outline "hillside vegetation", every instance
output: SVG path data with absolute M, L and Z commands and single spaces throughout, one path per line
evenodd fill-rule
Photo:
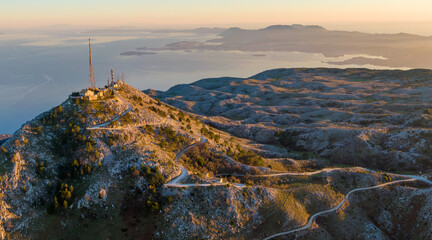
M 215 118 L 201 115 L 193 109 L 177 108 L 186 96 L 179 95 L 173 105 L 168 105 L 172 98 L 157 99 L 121 82 L 111 95 L 94 101 L 70 98 L 59 105 L 28 122 L 0 147 L 0 235 L 2 239 L 237 239 L 262 239 L 273 234 L 303 227 L 315 213 L 335 207 L 354 189 L 372 187 L 376 190 L 360 191 L 349 198 L 349 203 L 353 202 L 354 210 L 346 203 L 338 210 L 318 219 L 319 229 L 336 238 L 349 233 L 335 228 L 337 224 L 357 223 L 349 232 L 361 239 L 370 236 L 363 229 L 369 226 L 388 237 L 409 236 L 430 237 L 431 217 L 428 180 L 356 167 L 354 162 L 336 166 L 337 160 L 312 148 L 322 145 L 303 122 L 289 128 L 299 132 L 301 123 L 305 132 L 292 134 L 273 122 L 246 123 L 250 117 L 240 120 L 231 120 L 219 116 Z M 271 141 L 256 142 L 255 128 L 263 129 L 262 138 L 269 130 Z M 299 233 L 311 239 L 320 239 L 316 225 L 311 229 Z M 416 204 L 414 208 L 386 208 L 386 204 L 406 206 L 406 199 Z M 264 106 L 251 102 L 240 108 L 245 112 Z M 406 216 L 419 224 L 408 224 L 398 228 L 402 220 L 401 216 Z M 311 129 L 326 129 L 317 119 L 310 124 Z M 380 221 L 368 216 L 374 212 L 384 214 Z M 366 207 L 374 197 L 381 199 L 374 207 Z M 233 129 L 244 125 L 244 135 L 236 133 Z M 346 131 L 364 131 L 359 125 Z M 214 90 L 203 90 L 211 98 Z M 235 80 L 226 86 L 240 86 Z M 336 138 L 335 144 L 349 139 Z M 268 80 L 252 80 L 258 82 L 277 82 Z M 344 124 L 340 122 L 333 125 L 339 128 Z M 203 103 L 198 100 L 194 106 L 198 107 Z M 259 102 L 259 96 L 249 96 Z M 394 228 L 388 230 L 389 220 Z M 347 217 L 334 218 L 334 214 Z M 272 108 L 275 102 L 264 107 Z
M 179 108 L 208 116 L 204 122 L 237 136 L 250 139 L 265 144 L 277 144 L 294 152 L 308 155 L 312 153 L 335 164 L 356 165 L 390 171 L 403 171 L 432 172 L 432 159 L 430 153 L 432 145 L 432 72 L 428 70 L 392 71 L 360 69 L 276 69 L 267 71 L 245 79 L 232 78 L 205 79 L 191 84 L 174 86 L 166 92 L 148 91 L 151 95 Z M 277 151 L 273 150 L 273 155 L 277 156 Z

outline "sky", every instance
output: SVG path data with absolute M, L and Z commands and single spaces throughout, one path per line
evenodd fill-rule
M 432 7 L 432 0 L 364 0 L 360 1 L 340 0 L 222 0 L 71 0 L 0 0 L 0 29 L 11 29 L 62 24 L 99 26 L 103 27 L 114 26 L 140 26 L 153 28 L 168 27 L 174 28 L 200 26 L 218 26 L 261 27 L 273 24 L 314 24 L 344 28 L 350 26 L 357 26 L 358 30 L 380 31 L 388 29 L 392 32 L 409 31 L 418 33 L 423 32 L 432 34 L 432 15 L 430 11 Z

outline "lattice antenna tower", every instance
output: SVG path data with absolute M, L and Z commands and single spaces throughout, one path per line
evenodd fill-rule
M 111 82 L 114 83 L 114 71 L 112 67 L 111 70 Z
M 95 77 L 94 74 L 92 62 L 91 45 L 91 41 L 89 37 L 89 65 L 90 63 L 89 70 L 89 89 L 96 89 Z

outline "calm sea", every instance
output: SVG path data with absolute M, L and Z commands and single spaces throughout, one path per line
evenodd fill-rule
M 165 51 L 139 56 L 121 56 L 121 52 L 132 51 L 139 47 L 156 48 L 172 42 L 212 39 L 216 36 L 184 33 L 148 33 L 137 36 L 94 36 L 92 47 L 94 68 L 97 86 L 105 85 L 111 67 L 119 73 L 124 72 L 126 82 L 139 89 L 151 89 L 165 90 L 177 84 L 193 82 L 203 78 L 207 78 L 227 76 L 236 77 L 248 77 L 265 70 L 284 67 L 334 67 L 325 61 L 346 59 L 351 56 L 346 56 L 342 58 L 326 58 L 319 54 L 279 52 L 272 52 L 204 51 Z M 5 34 L 0 36 L 0 134 L 13 133 L 25 122 L 59 104 L 65 100 L 71 92 L 80 90 L 87 87 L 88 81 L 88 44 L 87 36 L 81 35 L 66 36 L 25 34 Z M 374 66 L 360 66 L 364 67 L 379 68 Z M 360 67 L 355 65 L 346 67 Z

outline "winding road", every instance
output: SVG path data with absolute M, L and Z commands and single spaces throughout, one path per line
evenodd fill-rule
M 163 119 L 163 121 L 157 123 L 153 123 L 141 124 L 132 126 L 122 127 L 105 127 L 112 123 L 118 120 L 133 109 L 133 105 L 131 104 L 122 97 L 114 90 L 113 91 L 115 95 L 115 96 L 128 105 L 128 109 L 122 113 L 118 115 L 112 119 L 106 122 L 87 128 L 87 129 L 92 130 L 124 130 L 142 127 L 146 125 L 154 125 L 152 126 L 161 125 L 167 123 L 172 119 L 169 117 Z
M 106 122 L 92 126 L 87 128 L 89 130 L 124 130 L 136 128 L 141 127 L 147 125 L 161 125 L 168 122 L 172 119 L 169 117 L 165 118 L 163 121 L 156 123 L 145 124 L 133 126 L 113 128 L 105 127 L 113 122 L 117 121 L 121 117 L 133 110 L 133 105 L 131 104 L 117 93 L 114 89 L 112 89 L 116 97 L 120 99 L 123 102 L 128 105 L 128 109 L 122 113 L 116 116 L 112 119 Z M 163 186 L 170 187 L 192 187 L 197 186 L 206 187 L 220 185 L 226 185 L 227 183 L 216 182 L 214 183 L 203 183 L 185 184 L 180 182 L 189 176 L 188 170 L 185 167 L 181 166 L 181 171 L 180 175 L 174 178 Z M 208 140 L 202 136 L 200 136 L 200 141 L 190 145 L 177 154 L 175 158 L 174 157 L 174 162 L 178 162 L 179 158 L 187 151 L 191 148 L 201 143 L 207 142 Z M 229 183 L 238 187 L 245 187 L 245 185 L 243 184 Z
M 368 187 L 357 188 L 348 192 L 338 205 L 330 209 L 318 212 L 312 215 L 309 219 L 306 225 L 288 231 L 280 232 L 264 238 L 266 240 L 285 235 L 305 230 L 311 227 L 317 217 L 336 211 L 346 202 L 353 193 L 363 191 L 379 188 L 393 184 L 415 181 L 421 181 L 426 183 L 432 185 L 432 181 L 429 180 L 422 176 L 397 174 L 393 173 L 386 173 L 386 174 L 408 178 L 406 179 L 398 180 Z M 208 187 L 218 185 L 226 185 L 226 183 L 214 182 L 216 183 L 202 183 L 200 184 L 196 183 L 188 184 L 180 183 L 189 176 L 188 170 L 185 167 L 181 166 L 181 173 L 163 186 L 170 187 Z M 133 106 L 119 95 L 113 90 L 114 94 L 122 101 L 128 105 L 128 109 L 111 120 L 86 129 L 94 130 L 98 129 L 103 130 L 117 130 L 141 127 L 143 125 L 120 128 L 106 128 L 109 124 L 117 120 L 132 110 Z M 289 172 L 259 175 L 250 175 L 250 177 L 272 177 L 292 175 L 312 175 L 324 172 L 329 172 L 344 169 L 342 168 L 328 168 L 312 172 Z M 201 143 L 204 143 L 208 141 L 204 137 L 200 136 L 201 140 L 188 146 L 176 155 L 173 161 L 177 162 L 182 155 L 191 148 Z M 159 125 L 165 123 L 171 119 L 167 118 L 164 121 L 149 125 Z M 230 183 L 233 185 L 240 188 L 245 187 L 245 185 L 243 184 Z M 374 171 L 369 169 L 358 167 L 359 168 L 373 173 Z M 234 175 L 232 176 L 245 176 L 240 174 Z
M 327 168 L 311 172 L 287 172 L 270 174 L 252 175 L 248 175 L 250 177 L 269 177 L 288 176 L 307 176 L 317 174 L 324 172 L 330 172 L 338 170 L 345 170 L 350 168 L 348 167 L 346 168 Z M 399 174 L 387 172 L 382 172 L 382 173 L 390 175 L 408 178 L 418 180 L 432 185 L 432 181 L 429 180 L 422 176 L 414 175 L 409 175 Z M 244 174 L 219 174 L 215 176 L 227 176 L 242 177 L 247 176 Z M 350 169 L 356 169 L 374 173 L 377 171 L 369 169 L 361 167 L 354 167 Z
M 168 117 L 164 119 L 163 120 L 163 121 L 155 123 L 149 123 L 136 125 L 124 127 L 114 127 L 112 128 L 106 127 L 88 128 L 91 130 L 125 130 L 137 128 L 147 126 L 145 125 L 150 125 L 155 126 L 164 124 L 169 122 L 170 120 L 170 118 Z M 112 120 L 112 121 L 116 121 L 117 120 Z M 110 120 L 110 122 L 108 122 L 108 124 L 111 122 Z
M 185 167 L 181 166 L 181 171 L 180 175 L 174 178 L 167 183 L 166 182 L 165 186 L 170 187 L 178 187 L 183 185 L 180 182 L 184 180 L 188 175 L 188 171 Z M 189 147 L 184 148 L 181 152 L 178 153 L 174 159 L 174 162 L 178 162 L 178 161 L 183 154 L 191 148 L 201 143 L 204 143 L 208 140 L 202 137 L 200 141 L 188 146 Z
M 117 121 L 118 119 L 126 114 L 132 110 L 133 108 L 132 104 L 131 104 L 124 99 L 113 89 L 111 90 L 114 92 L 115 96 L 128 105 L 128 109 L 122 113 L 118 115 L 112 119 L 108 121 L 88 128 L 86 128 L 90 130 L 103 129 L 111 129 L 111 128 L 104 128 L 113 122 Z
M 324 172 L 329 172 L 345 169 L 343 168 L 327 168 L 319 170 L 312 172 L 290 172 L 276 173 L 270 174 L 250 175 L 247 176 L 251 177 L 269 177 L 288 176 L 298 176 L 311 175 L 318 174 Z M 247 175 L 243 174 L 219 174 L 215 176 L 226 176 L 243 177 Z M 368 170 L 360 167 L 356 167 L 361 169 Z
M 321 211 L 312 215 L 309 219 L 306 225 L 303 226 L 298 228 L 287 231 L 277 233 L 267 237 L 262 240 L 268 240 L 276 237 L 285 235 L 301 231 L 310 228 L 317 217 L 329 213 L 333 212 L 337 210 L 349 199 L 350 195 L 351 195 L 356 192 L 362 191 L 379 188 L 389 185 L 398 183 L 416 181 L 422 181 L 424 182 L 432 185 L 432 182 L 424 177 L 412 175 L 402 175 L 389 173 L 389 174 L 406 177 L 411 178 L 409 179 L 398 180 L 377 185 L 369 187 L 357 188 L 352 190 L 347 193 L 342 201 L 336 206 L 332 208 L 327 210 Z
M 212 183 L 189 183 L 191 184 L 180 183 L 187 177 L 189 176 L 188 171 L 185 167 L 181 166 L 181 171 L 180 175 L 171 180 L 163 186 L 170 187 L 205 187 L 222 185 L 226 185 L 227 183 L 216 182 Z M 177 163 L 181 156 L 191 148 L 201 143 L 204 143 L 208 141 L 207 139 L 201 136 L 200 137 L 200 141 L 188 146 L 179 153 L 178 153 L 174 159 L 175 163 L 176 161 Z M 240 188 L 245 187 L 245 184 L 229 183 Z

